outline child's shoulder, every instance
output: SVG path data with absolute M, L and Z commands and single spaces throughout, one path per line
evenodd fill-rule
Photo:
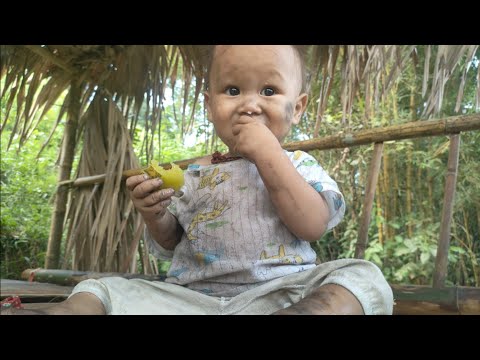
M 297 150 L 292 152 L 290 151 L 286 151 L 287 156 L 291 159 L 292 162 L 295 162 L 307 160 L 314 160 L 314 157 L 309 154 L 306 152 L 299 150 Z

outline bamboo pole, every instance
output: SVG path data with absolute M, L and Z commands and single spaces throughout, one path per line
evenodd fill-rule
M 290 151 L 297 150 L 309 151 L 317 149 L 320 150 L 326 150 L 364 145 L 372 143 L 396 140 L 403 140 L 411 138 L 416 138 L 449 134 L 463 131 L 480 130 L 480 114 L 475 114 L 471 115 L 455 116 L 444 119 L 424 121 L 417 121 L 404 124 L 375 129 L 371 129 L 353 133 L 336 135 L 304 141 L 292 142 L 284 145 L 283 148 Z M 102 184 L 105 180 L 106 174 L 101 174 L 60 182 L 59 185 L 69 185 L 73 187 L 87 186 L 95 184 Z M 197 157 L 173 162 L 185 170 L 190 164 L 203 157 Z M 142 174 L 145 168 L 127 170 L 122 173 L 124 178 L 134 175 Z M 170 163 L 163 163 L 159 165 L 169 168 Z
M 379 244 L 383 246 L 384 242 L 384 230 L 383 224 L 381 220 L 382 214 L 383 208 L 382 210 L 381 193 L 381 189 L 382 185 L 381 180 L 379 182 L 377 178 L 377 182 L 378 186 L 376 188 L 375 193 L 376 213 L 377 211 L 376 222 Z M 379 176 L 381 179 L 381 175 L 379 173 Z M 385 216 L 384 219 L 386 219 Z
M 391 203 L 392 205 L 391 197 L 390 173 L 390 159 L 388 155 L 388 150 L 383 153 L 383 171 L 382 175 L 383 183 L 383 206 L 382 210 L 384 211 L 385 227 L 385 241 L 388 241 L 393 238 L 391 229 L 394 229 L 389 225 L 392 219 L 391 214 Z M 382 245 L 384 243 L 380 242 Z
M 365 130 L 354 133 L 350 133 L 335 135 L 303 141 L 292 142 L 283 146 L 287 150 L 295 150 L 299 149 L 305 151 L 316 150 L 324 150 L 349 147 L 387 141 L 396 140 L 443 135 L 472 130 L 480 130 L 480 114 L 474 114 L 470 115 L 454 116 L 443 119 L 423 121 L 415 121 L 404 124 Z
M 435 265 L 435 270 L 433 280 L 433 287 L 438 288 L 444 287 L 445 280 L 447 272 L 448 258 L 448 254 L 450 239 L 451 222 L 452 218 L 455 195 L 456 182 L 458 169 L 458 165 L 460 141 L 460 134 L 450 136 L 450 143 L 449 156 L 448 160 L 444 196 L 441 225 L 441 229 Z
M 74 286 L 82 281 L 89 279 L 99 279 L 103 277 L 120 277 L 128 279 L 142 279 L 152 281 L 162 281 L 166 278 L 165 274 L 152 275 L 112 272 L 101 272 L 79 271 L 68 270 L 50 269 L 26 269 L 21 273 L 21 278 L 30 282 L 49 283 L 64 286 Z
M 65 62 L 58 57 L 53 55 L 51 52 L 40 46 L 36 45 L 25 45 L 26 48 L 38 55 L 50 61 L 54 64 L 61 68 L 65 71 L 70 74 L 72 74 L 75 72 L 73 68 L 69 67 Z
M 71 84 L 69 99 L 68 119 L 66 123 L 62 147 L 60 165 L 59 182 L 65 181 L 70 179 L 76 144 L 76 134 L 79 121 L 79 117 L 81 102 L 81 86 L 74 79 Z M 58 268 L 60 255 L 60 248 L 63 230 L 63 225 L 66 211 L 66 207 L 68 196 L 68 186 L 58 184 L 57 191 L 55 198 L 54 209 L 52 213 L 52 218 L 45 262 L 46 269 Z
M 407 151 L 407 162 L 406 167 L 407 165 L 406 174 L 406 207 L 407 229 L 407 233 L 410 240 L 413 236 L 413 228 L 412 221 L 413 217 L 412 208 L 412 176 L 413 168 L 412 170 L 413 164 L 413 149 L 412 151 L 413 143 L 412 146 L 408 146 Z
M 426 286 L 400 285 L 391 285 L 395 301 L 393 313 L 395 315 L 480 315 L 480 288 L 470 287 L 459 287 L 459 286 L 437 289 Z
M 104 183 L 106 178 L 106 174 L 102 174 L 98 175 L 95 175 L 78 178 L 74 180 L 67 180 L 59 182 L 58 185 L 67 185 L 73 187 L 79 187 L 92 185 L 96 184 L 100 184 Z M 125 178 L 136 175 L 140 175 L 149 167 L 142 167 L 144 168 L 126 170 L 122 172 L 122 177 Z M 188 165 L 203 157 L 203 156 L 199 157 L 183 160 L 173 162 L 178 165 L 183 169 L 187 169 Z M 158 164 L 166 169 L 170 169 L 170 163 Z
M 382 159 L 383 143 L 375 143 L 369 170 L 364 201 L 363 206 L 363 211 L 355 252 L 355 258 L 364 258 L 364 254 L 368 240 L 368 230 L 370 222 L 373 205 L 374 196 Z

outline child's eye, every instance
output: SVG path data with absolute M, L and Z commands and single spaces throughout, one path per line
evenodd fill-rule
M 261 91 L 261 95 L 267 96 L 271 96 L 275 95 L 275 90 L 273 88 L 269 87 L 266 88 L 265 88 Z
M 225 91 L 226 94 L 232 96 L 238 96 L 240 93 L 239 89 L 235 87 L 228 87 Z

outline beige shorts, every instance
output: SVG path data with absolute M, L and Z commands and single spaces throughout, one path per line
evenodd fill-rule
M 343 286 L 355 295 L 363 307 L 365 314 L 370 315 L 391 315 L 393 310 L 393 292 L 377 266 L 367 261 L 355 259 L 342 259 L 321 264 L 312 269 L 272 280 L 255 288 L 230 298 L 209 296 L 178 285 L 162 282 L 133 279 L 129 280 L 117 277 L 111 277 L 94 280 L 90 279 L 81 282 L 73 290 L 72 295 L 81 292 L 88 292 L 97 296 L 103 303 L 107 314 L 115 315 L 128 314 L 175 315 L 179 314 L 198 315 L 202 314 L 215 315 L 270 314 L 287 307 L 301 300 L 318 287 L 328 284 L 337 284 Z

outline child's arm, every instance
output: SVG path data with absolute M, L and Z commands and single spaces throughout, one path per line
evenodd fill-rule
M 265 149 L 265 152 L 257 157 L 254 161 L 280 218 L 289 229 L 293 233 L 300 238 L 309 241 L 316 241 L 323 235 L 327 227 L 329 216 L 329 210 L 326 202 L 322 196 L 309 184 L 308 184 L 298 172 L 286 154 L 280 147 L 280 151 L 273 151 L 273 149 Z
M 256 165 L 280 218 L 290 231 L 300 238 L 309 241 L 317 241 L 326 230 L 330 215 L 326 201 L 316 190 L 303 179 L 283 150 L 277 139 L 267 127 L 259 122 L 244 120 L 234 124 L 233 133 L 236 138 L 235 151 L 249 159 Z
M 130 196 L 135 207 L 139 211 L 143 218 L 150 234 L 155 241 L 166 250 L 173 250 L 180 241 L 183 230 L 179 225 L 177 219 L 168 211 L 166 211 L 167 206 L 171 203 L 171 197 L 174 193 L 174 189 L 169 189 L 157 190 L 163 182 L 159 178 L 151 179 L 146 175 L 138 175 L 127 178 L 126 184 L 130 192 Z

